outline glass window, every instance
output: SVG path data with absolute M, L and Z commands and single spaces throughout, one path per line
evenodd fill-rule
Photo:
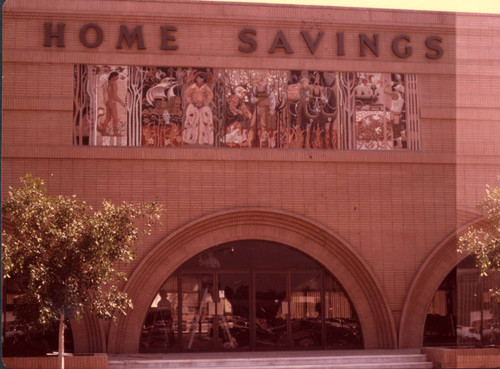
M 216 302 L 215 295 L 217 292 L 214 288 L 213 274 L 201 273 L 199 274 L 183 274 L 181 281 L 181 293 L 182 321 L 186 328 L 182 334 L 182 349 L 186 351 L 204 351 L 213 350 L 214 346 L 214 330 L 215 306 Z
M 321 300 L 322 284 L 322 273 L 318 272 L 295 272 L 291 274 L 291 287 L 290 310 L 292 342 L 293 347 L 304 348 L 308 348 L 321 347 L 323 339 L 322 333 L 323 329 L 323 318 L 321 312 L 322 298 Z
M 347 295 L 339 283 L 330 275 L 326 275 L 325 288 L 325 304 L 326 347 L 330 349 L 357 349 L 362 348 L 362 341 L 361 328 L 355 311 Z
M 156 295 L 150 307 L 142 328 L 140 342 L 141 349 L 150 352 L 157 352 L 172 351 L 176 350 L 176 337 L 179 331 L 177 282 L 177 278 L 173 277 L 168 279 Z
M 217 312 L 219 316 L 218 339 L 218 347 L 227 350 L 249 350 L 251 347 L 251 339 L 250 322 L 251 318 L 250 311 L 250 274 L 247 272 L 220 272 L 218 275 L 218 293 L 219 303 Z
M 500 285 L 500 273 L 494 272 L 480 278 L 479 270 L 475 265 L 475 259 L 471 256 L 462 261 L 444 280 L 436 292 L 429 308 L 424 331 L 424 346 L 445 345 L 472 346 L 500 345 L 500 327 L 499 316 L 500 310 L 494 296 L 493 289 Z
M 278 243 L 256 240 L 245 240 L 221 245 L 203 252 L 185 263 L 180 269 L 185 270 L 216 269 L 280 269 L 312 269 L 321 268 L 320 264 L 300 251 Z

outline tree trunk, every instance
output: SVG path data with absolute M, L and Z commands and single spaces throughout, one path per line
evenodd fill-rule
M 58 369 L 64 369 L 64 320 L 65 316 L 63 311 L 61 311 L 60 316 L 59 322 L 58 339 L 59 348 L 58 349 Z

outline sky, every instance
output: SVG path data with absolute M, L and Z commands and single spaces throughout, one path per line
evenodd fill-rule
M 393 0 L 314 0 L 310 1 L 304 0 L 247 0 L 243 1 L 233 0 L 209 0 L 213 1 L 240 2 L 263 3 L 288 4 L 305 5 L 339 6 L 348 7 L 382 8 L 395 9 L 431 10 L 442 11 L 469 12 L 474 13 L 489 13 L 500 14 L 500 0 L 401 0 L 397 1 Z

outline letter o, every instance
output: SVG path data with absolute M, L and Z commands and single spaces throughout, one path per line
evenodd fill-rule
M 103 40 L 103 32 L 100 26 L 96 24 L 92 23 L 88 23 L 83 26 L 80 31 L 79 36 L 80 41 L 85 47 L 90 48 L 95 48 L 99 46 L 102 42 Z M 87 31 L 92 28 L 95 30 L 96 34 L 96 38 L 94 42 L 88 42 L 87 37 Z

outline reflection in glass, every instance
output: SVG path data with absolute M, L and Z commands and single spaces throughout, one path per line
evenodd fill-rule
M 214 304 L 214 299 L 213 278 L 212 274 L 190 274 L 183 275 L 181 291 L 182 299 L 182 323 L 184 328 L 182 335 L 182 346 L 184 350 L 191 351 L 205 351 L 213 349 L 213 334 L 214 330 L 213 323 L 215 311 Z
M 217 312 L 219 316 L 218 343 L 224 349 L 232 350 L 239 349 L 250 349 L 250 316 L 249 293 L 249 273 L 219 273 L 218 279 L 219 289 L 218 295 L 219 299 L 218 308 Z
M 182 267 L 183 270 L 198 270 L 202 269 L 206 270 L 221 269 L 225 268 L 241 270 L 246 270 L 253 269 L 258 270 L 291 269 L 312 270 L 322 268 L 318 262 L 297 250 L 284 245 L 272 242 L 257 240 L 245 240 L 223 244 L 205 251 L 194 257 L 185 263 Z
M 322 265 L 302 252 L 279 243 L 259 240 L 246 240 L 222 244 L 207 250 L 193 257 L 182 265 L 159 290 L 150 307 L 143 326 L 140 344 L 140 352 L 203 351 L 237 351 L 323 348 L 336 349 L 363 349 L 360 326 L 354 309 L 344 290 Z
M 321 272 L 312 272 L 310 273 L 292 273 L 291 278 L 291 295 L 290 312 L 292 332 L 292 343 L 294 347 L 303 348 L 316 347 L 320 347 L 322 343 L 322 328 L 321 305 Z
M 500 285 L 500 273 L 492 272 L 485 276 L 481 277 L 478 269 L 475 265 L 475 259 L 471 256 L 459 263 L 457 267 L 453 269 L 443 281 L 435 293 L 427 314 L 424 333 L 424 346 L 447 345 L 470 346 L 484 346 L 500 344 L 500 325 L 498 317 L 498 306 L 495 302 L 493 290 Z
M 275 349 L 287 347 L 287 328 L 288 302 L 286 299 L 286 273 L 257 273 L 255 277 L 256 317 L 256 346 L 261 349 Z
M 176 350 L 176 338 L 178 331 L 178 309 L 177 278 L 172 277 L 164 284 L 156 296 L 149 310 L 142 328 L 140 343 L 140 352 L 164 352 Z
M 429 308 L 424 328 L 424 345 L 428 346 L 447 345 L 456 345 L 457 339 L 455 328 L 457 317 L 457 288 L 456 269 L 454 269 L 443 281 L 436 292 Z
M 457 341 L 459 345 L 496 345 L 500 344 L 500 326 L 498 306 L 495 302 L 493 290 L 497 288 L 500 284 L 500 273 L 492 271 L 485 276 L 481 277 L 478 269 L 475 265 L 475 261 L 473 257 L 469 257 L 459 264 L 456 271 L 457 287 Z
M 361 332 L 358 320 L 355 312 L 346 295 L 340 285 L 328 274 L 325 279 L 325 303 L 326 315 L 325 319 L 326 329 L 326 347 L 332 349 L 349 349 L 362 348 Z

